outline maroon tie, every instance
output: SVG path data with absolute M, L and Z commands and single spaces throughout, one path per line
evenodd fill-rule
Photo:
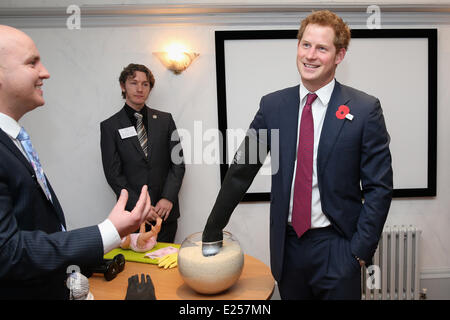
M 307 101 L 303 109 L 301 119 L 297 157 L 296 173 L 294 187 L 293 207 L 292 214 L 292 224 L 296 232 L 298 237 L 300 237 L 311 227 L 311 207 L 312 185 L 313 162 L 314 144 L 314 125 L 311 107 L 312 104 L 317 97 L 314 93 L 307 94 Z

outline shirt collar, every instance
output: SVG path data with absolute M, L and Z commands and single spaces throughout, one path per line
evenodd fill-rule
M 124 108 L 127 114 L 130 119 L 135 119 L 134 115 L 137 111 L 132 108 L 126 103 L 125 102 Z M 145 106 L 138 112 L 143 115 L 143 120 L 146 121 L 147 117 L 147 105 L 143 105 Z M 131 121 L 134 122 L 134 120 Z
M 124 105 L 125 109 L 126 109 L 131 113 L 133 114 L 137 112 L 141 113 L 143 116 L 146 112 L 147 105 L 143 105 L 145 106 L 139 111 L 137 111 L 130 106 L 126 103 Z
M 21 129 L 21 127 L 19 123 L 15 120 L 9 116 L 0 112 L 0 128 L 11 137 L 11 138 L 16 139 Z
M 316 91 L 314 92 L 318 97 L 324 106 L 327 106 L 331 97 L 332 93 L 334 89 L 335 83 L 336 82 L 334 78 L 332 78 L 334 79 L 327 84 Z M 299 91 L 300 101 L 303 102 L 303 101 L 309 92 L 310 93 L 306 87 L 305 88 L 301 81 Z

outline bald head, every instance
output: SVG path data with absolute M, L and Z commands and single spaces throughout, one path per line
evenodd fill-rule
M 49 78 L 49 74 L 41 62 L 39 53 L 32 39 L 25 33 L 15 28 L 3 25 L 0 25 L 0 112 L 7 114 L 18 121 L 24 114 L 45 103 L 42 90 L 43 80 Z
M 22 31 L 12 27 L 4 25 L 0 25 L 0 67 L 5 62 L 4 58 L 8 54 L 16 48 L 14 47 L 20 46 L 20 41 L 26 38 L 32 41 L 31 38 Z
M 26 35 L 25 33 L 20 30 L 10 26 L 4 25 L 0 25 L 0 33 L 2 36 L 4 35 L 3 32 L 8 33 L 20 33 L 24 35 Z

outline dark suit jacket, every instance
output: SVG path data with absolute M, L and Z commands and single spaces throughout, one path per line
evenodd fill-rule
M 101 132 L 101 147 L 103 167 L 107 181 L 118 197 L 122 188 L 127 189 L 129 193 L 129 199 L 127 205 L 127 210 L 134 208 L 143 185 L 147 184 L 153 206 L 162 198 L 166 198 L 174 204 L 167 222 L 176 220 L 180 215 L 178 196 L 185 170 L 181 145 L 176 131 L 176 127 L 171 114 L 147 107 L 148 117 L 148 157 L 146 157 L 139 143 L 137 136 L 122 139 L 119 133 L 119 129 L 130 127 L 132 124 L 123 108 L 118 112 L 100 124 Z M 179 159 L 172 159 L 172 152 L 177 155 Z
M 50 183 L 48 183 L 53 203 L 48 200 L 36 179 L 34 170 L 25 157 L 12 141 L 7 134 L 0 129 L 0 283 L 0 299 L 61 299 L 68 298 L 68 291 L 65 283 L 67 268 L 71 265 L 83 266 L 99 264 L 102 260 L 103 254 L 103 245 L 100 233 L 97 226 L 88 227 L 66 232 L 61 232 L 61 225 L 65 225 L 64 214 Z
M 317 163 L 319 187 L 322 209 L 334 228 L 344 237 L 349 240 L 351 253 L 370 263 L 377 246 L 390 206 L 393 188 L 391 158 L 389 147 L 390 138 L 387 131 L 379 100 L 353 88 L 342 85 L 336 81 L 335 87 L 328 105 L 319 142 Z M 283 263 L 285 239 L 292 181 L 296 156 L 297 131 L 299 106 L 299 85 L 266 95 L 261 99 L 260 108 L 250 126 L 251 129 L 268 129 L 268 138 L 264 139 L 250 130 L 238 152 L 248 154 L 248 141 L 258 139 L 268 150 L 272 150 L 272 165 L 277 162 L 273 158 L 278 157 L 279 167 L 272 176 L 270 216 L 270 244 L 272 273 L 277 281 L 281 278 Z M 225 227 L 232 212 L 252 182 L 262 163 L 253 164 L 233 163 L 227 173 L 203 234 L 204 241 L 211 241 L 221 237 L 221 230 Z M 338 119 L 336 113 L 340 105 L 347 105 L 354 120 Z M 274 147 L 270 129 L 279 129 L 279 156 L 273 153 Z

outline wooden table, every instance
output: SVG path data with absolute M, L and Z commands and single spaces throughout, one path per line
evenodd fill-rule
M 168 269 L 158 268 L 158 265 L 132 262 L 127 261 L 124 270 L 118 274 L 116 278 L 108 282 L 104 278 L 102 274 L 94 274 L 89 278 L 90 288 L 95 300 L 124 300 L 128 285 L 128 278 L 136 274 L 146 273 L 150 275 L 155 288 L 156 298 L 159 300 L 265 300 L 271 298 L 274 288 L 274 280 L 271 274 L 269 267 L 259 260 L 249 255 L 244 255 L 244 265 L 242 274 L 238 281 L 230 288 L 222 293 L 211 295 L 202 295 L 197 293 L 185 284 L 179 273 L 178 268 Z

